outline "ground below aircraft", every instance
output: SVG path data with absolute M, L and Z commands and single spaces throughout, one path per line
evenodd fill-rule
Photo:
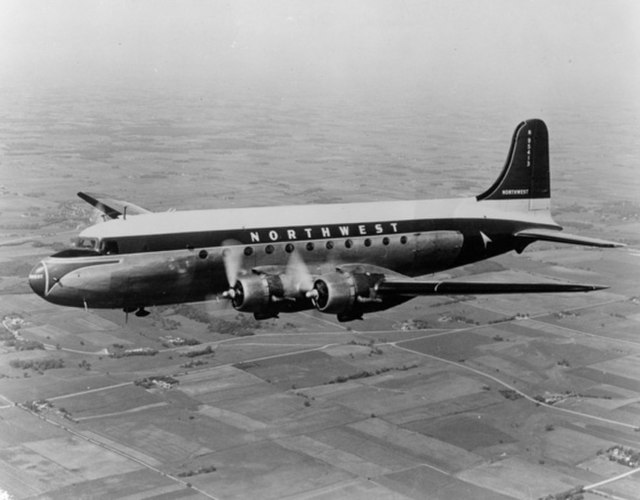
M 148 306 L 208 300 L 215 296 L 227 298 L 238 311 L 253 313 L 257 319 L 271 318 L 283 313 L 315 308 L 324 313 L 335 314 L 340 321 L 359 319 L 366 313 L 384 310 L 421 295 L 487 294 L 557 292 L 588 292 L 605 286 L 556 282 L 518 283 L 463 281 L 426 281 L 413 278 L 515 251 L 519 253 L 536 240 L 601 247 L 624 246 L 614 242 L 566 234 L 551 218 L 548 132 L 545 123 L 537 118 L 521 122 L 515 130 L 506 163 L 499 177 L 486 192 L 471 198 L 249 208 L 152 213 L 136 205 L 100 195 L 78 192 L 80 197 L 104 213 L 105 221 L 82 230 L 72 247 L 38 262 L 28 277 L 32 290 L 48 301 L 60 305 L 90 308 L 120 308 L 144 317 Z

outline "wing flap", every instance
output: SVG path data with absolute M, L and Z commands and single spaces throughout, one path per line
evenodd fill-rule
M 384 280 L 376 286 L 377 293 L 386 294 L 391 294 L 407 296 L 436 295 L 458 295 L 536 293 L 581 292 L 588 292 L 608 288 L 607 286 L 587 284 L 561 283 L 548 282 L 538 283 L 529 283 L 479 282 L 449 281 Z
M 125 212 L 129 215 L 138 215 L 147 213 L 151 213 L 150 211 L 131 203 L 122 200 L 118 200 L 105 195 L 79 192 L 76 194 L 84 201 L 88 203 L 111 219 L 115 219 L 124 214 Z
M 526 229 L 515 234 L 516 238 L 531 240 L 537 240 L 561 243 L 600 247 L 610 248 L 627 246 L 621 243 L 605 240 L 580 236 L 552 230 L 538 229 Z

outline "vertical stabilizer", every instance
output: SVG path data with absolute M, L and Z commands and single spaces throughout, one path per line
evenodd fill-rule
M 528 210 L 549 209 L 550 189 L 549 157 L 548 144 L 548 132 L 545 123 L 538 119 L 530 119 L 519 124 L 514 133 L 506 163 L 499 177 L 489 189 L 477 197 L 478 201 L 491 200 L 529 200 Z

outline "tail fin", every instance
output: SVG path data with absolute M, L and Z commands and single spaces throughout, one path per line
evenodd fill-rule
M 550 189 L 549 158 L 548 145 L 548 132 L 545 123 L 538 119 L 530 119 L 519 124 L 514 133 L 506 163 L 501 174 L 489 189 L 477 197 L 477 201 L 488 200 L 529 200 L 529 210 L 544 209 L 549 209 Z

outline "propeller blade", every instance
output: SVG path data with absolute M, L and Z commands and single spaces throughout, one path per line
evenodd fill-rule
M 312 290 L 314 280 L 307 266 L 301 256 L 298 252 L 292 252 L 288 261 L 284 276 L 296 291 L 307 292 Z
M 223 295 L 213 294 L 207 296 L 204 306 L 208 314 L 213 316 L 218 313 L 222 311 L 226 311 L 232 308 L 232 302 L 224 299 L 228 298 Z
M 222 254 L 227 280 L 230 288 L 232 290 L 241 272 L 243 263 L 243 252 L 237 241 L 227 240 L 223 243 L 224 249 Z
M 309 299 L 310 299 L 314 306 L 317 307 L 318 305 L 318 300 L 320 295 L 318 290 L 314 288 L 305 293 L 305 296 Z

